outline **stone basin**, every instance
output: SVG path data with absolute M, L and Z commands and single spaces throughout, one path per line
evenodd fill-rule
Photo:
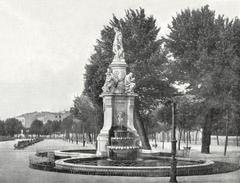
M 113 160 L 133 160 L 137 159 L 138 155 L 139 147 L 137 146 L 109 146 L 107 147 L 108 149 L 108 157 Z
M 110 160 L 107 158 L 94 157 L 84 158 L 72 158 L 62 159 L 55 161 L 55 168 L 60 171 L 68 172 L 73 173 L 87 174 L 98 175 L 105 175 L 128 176 L 147 176 L 152 177 L 157 176 L 161 177 L 170 175 L 171 163 L 171 158 L 167 157 L 157 157 L 151 156 L 153 157 L 147 157 L 131 161 L 132 160 Z M 183 158 L 178 158 L 177 171 L 177 176 L 196 175 L 201 175 L 208 174 L 212 173 L 214 162 L 207 160 L 206 161 L 202 160 L 195 160 Z

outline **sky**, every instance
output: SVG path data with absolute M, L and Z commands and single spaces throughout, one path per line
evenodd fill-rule
M 0 0 L 0 119 L 5 119 L 9 117 L 13 117 L 27 112 L 40 111 L 49 111 L 56 112 L 69 109 L 72 105 L 74 97 L 80 95 L 84 86 L 84 67 L 88 62 L 90 56 L 94 51 L 94 46 L 104 25 L 108 25 L 113 14 L 120 18 L 125 15 L 125 10 L 131 8 L 133 9 L 144 8 L 147 16 L 153 15 L 157 20 L 157 24 L 161 29 L 159 35 L 166 35 L 168 31 L 167 25 L 171 23 L 172 17 L 176 16 L 176 13 L 186 8 L 199 8 L 207 4 L 218 14 L 223 14 L 228 18 L 240 17 L 240 1 L 236 0 Z

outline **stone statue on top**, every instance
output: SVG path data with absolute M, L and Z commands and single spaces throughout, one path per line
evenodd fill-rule
M 120 32 L 119 28 L 115 27 L 114 26 L 115 36 L 113 44 L 113 51 L 115 55 L 113 61 L 114 62 L 125 62 L 124 57 L 124 52 L 122 40 L 123 37 L 121 32 Z
M 130 73 L 126 75 L 126 65 L 124 57 L 124 52 L 122 40 L 123 38 L 122 34 L 119 29 L 120 28 L 114 27 L 115 35 L 114 41 L 113 44 L 113 51 L 115 55 L 114 56 L 113 61 L 110 65 L 108 69 L 107 69 L 105 82 L 103 88 L 102 86 L 103 93 L 108 94 L 123 94 L 125 93 L 130 94 L 134 94 L 135 82 L 135 78 L 134 78 L 132 73 L 130 71 Z

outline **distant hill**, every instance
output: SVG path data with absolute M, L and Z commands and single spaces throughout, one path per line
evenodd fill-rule
M 65 118 L 70 115 L 70 113 L 69 111 L 57 112 L 51 112 L 45 111 L 39 112 L 35 111 L 35 112 L 21 114 L 21 115 L 16 116 L 17 119 L 21 121 L 24 127 L 29 128 L 31 125 L 32 121 L 34 121 L 36 119 L 43 121 L 44 125 L 48 120 L 54 120 L 61 121 Z

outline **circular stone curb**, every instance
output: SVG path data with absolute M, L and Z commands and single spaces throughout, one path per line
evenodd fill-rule
M 119 176 L 138 176 L 159 177 L 163 177 L 170 176 L 170 172 L 171 166 L 146 167 L 133 167 L 102 166 L 103 167 L 98 166 L 79 164 L 69 163 L 64 161 L 80 159 L 86 160 L 89 159 L 100 159 L 101 157 L 96 155 L 93 149 L 80 149 L 78 150 L 71 150 L 55 151 L 57 158 L 62 158 L 64 159 L 57 160 L 52 164 L 47 160 L 42 162 L 36 161 L 29 161 L 29 167 L 40 170 L 51 171 L 65 173 L 88 174 L 93 175 L 97 175 L 110 176 L 114 175 Z M 219 162 L 215 162 L 208 160 L 199 160 L 187 158 L 177 158 L 177 160 L 191 161 L 200 163 L 203 162 L 202 164 L 190 165 L 185 165 L 177 166 L 177 176 L 202 175 L 214 174 L 230 172 L 240 169 L 239 165 L 232 163 Z M 153 152 L 147 151 L 149 152 L 142 152 L 142 156 L 146 158 L 165 159 L 171 160 L 171 157 L 163 156 L 159 157 L 161 154 L 161 152 L 151 151 Z
M 96 166 L 92 165 L 76 164 L 66 162 L 66 161 L 80 159 L 84 159 L 88 157 L 86 155 L 85 158 L 72 158 L 62 159 L 55 161 L 55 167 L 57 170 L 69 172 L 74 173 L 90 174 L 97 175 L 107 175 L 128 176 L 143 176 L 156 177 L 156 176 L 160 177 L 169 176 L 170 174 L 171 167 L 169 166 L 165 166 L 143 167 L 128 167 L 106 166 Z M 213 170 L 213 168 L 214 162 L 209 160 L 204 161 L 202 160 L 204 163 L 195 165 L 185 165 L 177 166 L 177 175 L 179 176 L 196 175 L 200 175 L 211 174 Z M 182 158 L 178 158 L 178 160 L 191 161 L 197 162 L 198 161 L 190 159 Z M 87 158 L 93 158 L 93 156 L 89 157 Z M 165 158 L 168 159 L 172 159 L 170 158 Z
M 55 156 L 62 158 L 70 158 L 68 157 L 76 158 L 78 157 L 83 158 L 96 157 L 96 154 L 88 153 L 84 153 L 80 151 L 81 152 L 70 152 L 58 150 L 57 150 L 55 151 L 54 152 Z

